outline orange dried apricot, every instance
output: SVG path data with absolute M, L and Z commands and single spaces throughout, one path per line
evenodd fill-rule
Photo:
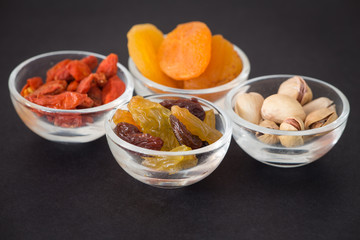
M 212 39 L 211 32 L 205 23 L 195 21 L 178 25 L 174 30 L 169 33 L 161 44 L 158 53 L 161 68 L 167 75 L 176 80 L 188 80 L 197 77 L 203 73 L 210 62 L 211 54 L 211 43 Z
M 184 82 L 184 89 L 201 89 L 215 87 L 226 83 L 232 80 L 239 75 L 242 69 L 242 62 L 236 51 L 231 43 L 225 39 L 220 35 L 214 35 L 212 38 L 211 59 L 209 64 L 204 72 L 198 77 Z
M 160 68 L 157 53 L 160 45 L 164 39 L 163 34 L 158 28 L 151 24 L 137 24 L 132 27 L 127 34 L 128 44 L 128 48 L 129 54 L 139 71 L 147 78 L 157 83 L 167 86 L 176 88 L 180 87 L 178 82 L 172 79 L 162 72 Z

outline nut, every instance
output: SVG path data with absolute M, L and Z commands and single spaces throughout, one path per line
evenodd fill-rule
M 237 96 L 235 106 L 235 111 L 239 116 L 248 121 L 255 124 L 259 124 L 259 123 L 261 119 L 261 114 L 260 112 L 264 99 L 259 93 L 251 92 L 249 93 L 243 93 Z
M 322 108 L 326 108 L 330 107 L 333 103 L 333 101 L 326 97 L 320 97 L 304 105 L 303 108 L 305 112 L 306 115 L 314 111 Z
M 279 139 L 277 135 L 268 134 L 264 134 L 260 132 L 257 132 L 256 135 L 257 138 L 262 142 L 266 144 L 270 144 L 271 145 L 275 144 L 279 142 Z M 260 122 L 259 126 L 260 126 L 272 129 L 279 130 L 279 128 L 277 124 L 275 122 L 267 120 L 263 120 L 265 121 Z
M 338 117 L 336 111 L 335 112 L 334 108 L 331 107 L 329 108 L 323 108 L 316 110 L 312 112 L 306 117 L 305 124 L 305 128 L 308 129 L 312 129 L 321 127 L 327 125 L 332 122 L 336 120 Z
M 272 121 L 279 124 L 283 122 L 286 118 L 291 117 L 297 117 L 303 121 L 304 121 L 306 115 L 302 107 L 298 101 L 291 97 L 286 95 L 279 94 L 275 94 L 266 98 L 263 103 L 261 110 L 261 114 L 264 119 Z
M 312 92 L 310 88 L 307 84 L 304 79 L 299 76 L 295 76 L 283 82 L 280 86 L 278 90 L 278 94 L 288 95 L 289 96 L 295 99 L 302 105 L 303 105 L 311 101 L 313 96 Z
M 304 123 L 300 118 L 296 117 L 288 117 L 282 122 L 280 126 L 280 130 L 291 131 L 299 131 L 304 130 Z M 283 136 L 279 136 L 280 141 L 283 146 L 288 147 L 294 147 L 299 146 L 304 144 L 304 141 L 303 136 L 289 136 L 281 135 Z

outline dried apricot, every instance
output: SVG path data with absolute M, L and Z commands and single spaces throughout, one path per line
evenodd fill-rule
M 184 82 L 184 89 L 200 89 L 209 88 L 217 86 L 222 85 L 232 80 L 239 75 L 242 69 L 242 62 L 236 51 L 231 43 L 225 39 L 220 35 L 214 35 L 212 38 L 211 57 L 210 61 L 205 71 L 201 75 L 197 77 Z
M 197 77 L 203 73 L 210 62 L 211 54 L 211 43 L 212 39 L 210 30 L 205 23 L 195 21 L 178 25 L 174 30 L 169 33 L 159 47 L 158 54 L 160 67 L 167 75 L 176 80 L 188 80 Z
M 128 44 L 128 48 L 129 54 L 139 71 L 147 78 L 157 83 L 167 86 L 176 88 L 180 87 L 179 83 L 172 79 L 162 72 L 160 68 L 159 62 L 157 54 L 160 45 L 164 39 L 163 34 L 158 28 L 151 24 L 139 24 L 132 27 L 127 34 Z

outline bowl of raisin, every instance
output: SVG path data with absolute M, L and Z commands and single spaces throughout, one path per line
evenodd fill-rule
M 21 63 L 12 71 L 8 83 L 12 102 L 17 113 L 27 127 L 39 136 L 51 141 L 67 143 L 79 143 L 92 141 L 99 138 L 105 134 L 104 123 L 106 114 L 117 106 L 129 100 L 132 96 L 134 87 L 133 78 L 124 66 L 119 63 L 117 55 L 112 53 L 107 56 L 85 51 L 56 51 L 35 56 Z
M 143 183 L 160 188 L 178 188 L 193 184 L 203 179 L 213 172 L 222 161 L 229 147 L 232 134 L 231 122 L 221 108 L 206 100 L 195 97 L 173 94 L 160 94 L 144 96 L 134 96 L 130 101 L 123 104 L 109 113 L 105 125 L 106 136 L 111 151 L 118 164 L 130 175 Z

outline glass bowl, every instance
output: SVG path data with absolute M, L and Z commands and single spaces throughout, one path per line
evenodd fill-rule
M 242 82 L 248 79 L 250 71 L 250 63 L 245 53 L 241 49 L 234 45 L 234 49 L 238 54 L 241 59 L 243 64 L 243 68 L 240 74 L 234 79 L 226 84 L 211 88 L 203 89 L 182 89 L 169 87 L 162 85 L 150 80 L 142 75 L 137 68 L 131 57 L 129 57 L 128 64 L 129 70 L 134 77 L 135 83 L 135 92 L 139 95 L 147 95 L 163 93 L 179 94 L 192 96 L 196 96 L 213 102 L 220 107 L 224 108 L 224 102 L 226 93 L 233 88 Z
M 114 114 L 117 110 L 112 110 L 108 115 L 105 124 L 106 137 L 111 151 L 118 164 L 130 175 L 136 179 L 146 184 L 157 187 L 164 188 L 177 188 L 186 186 L 197 182 L 203 179 L 213 172 L 222 161 L 229 147 L 232 133 L 231 122 L 223 111 L 212 103 L 203 99 L 197 98 L 199 102 L 205 110 L 210 109 L 214 109 L 216 118 L 216 127 L 223 135 L 219 140 L 207 146 L 198 149 L 187 151 L 176 152 L 149 150 L 144 148 L 138 147 L 123 140 L 114 133 L 115 124 L 112 120 Z M 165 158 L 172 158 L 189 156 L 191 157 L 196 156 L 198 163 L 196 166 L 173 173 L 159 171 L 146 167 L 141 164 L 144 156 L 148 157 Z M 173 94 L 146 95 L 144 98 L 157 102 L 167 99 L 189 99 L 192 97 Z M 118 109 L 122 109 L 127 110 L 127 103 L 119 105 Z
M 233 123 L 233 136 L 238 145 L 248 154 L 255 159 L 259 161 L 273 166 L 282 167 L 295 167 L 308 164 L 320 158 L 330 150 L 337 142 L 344 131 L 350 110 L 349 102 L 343 93 L 333 86 L 323 81 L 308 77 L 302 76 L 313 92 L 313 99 L 320 97 L 327 97 L 334 101 L 338 117 L 335 121 L 325 126 L 314 129 L 299 131 L 285 131 L 270 129 L 253 124 L 245 120 L 236 114 L 234 110 L 236 96 L 240 93 L 251 92 L 258 92 L 265 98 L 276 93 L 279 86 L 282 82 L 294 76 L 295 75 L 271 75 L 269 76 L 264 76 L 252 79 L 241 84 L 232 90 L 227 94 L 225 104 L 226 110 Z M 261 142 L 257 137 L 267 134 L 275 136 L 301 136 L 304 140 L 304 144 L 296 147 L 285 147 L 278 143 L 273 145 Z
M 127 101 L 132 97 L 134 86 L 133 78 L 126 68 L 122 65 L 118 63 L 118 76 L 122 79 L 126 86 L 125 92 L 120 97 L 109 103 L 97 107 L 75 110 L 67 110 L 55 109 L 41 106 L 31 102 L 20 95 L 20 92 L 29 77 L 39 76 L 46 80 L 46 71 L 58 62 L 67 58 L 72 59 L 80 59 L 86 56 L 93 55 L 100 62 L 107 57 L 102 55 L 90 52 L 80 51 L 56 51 L 35 56 L 19 64 L 11 73 L 8 83 L 12 102 L 15 109 L 19 116 L 27 127 L 40 136 L 48 140 L 57 142 L 74 143 L 89 142 L 101 137 L 105 134 L 104 126 L 105 114 L 120 104 Z M 68 122 L 70 126 L 63 126 L 66 124 L 54 124 L 54 118 L 59 122 Z

